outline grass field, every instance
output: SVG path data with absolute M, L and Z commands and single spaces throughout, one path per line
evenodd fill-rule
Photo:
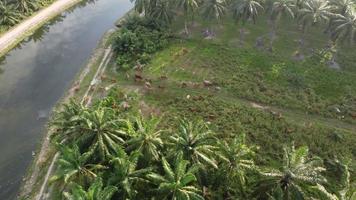
M 259 20 L 256 25 L 247 24 L 243 27 L 248 30 L 243 46 L 239 46 L 239 36 L 238 31 L 241 26 L 228 21 L 223 24 L 207 24 L 198 21 L 189 29 L 193 32 L 189 38 L 181 38 L 175 39 L 163 50 L 154 55 L 150 63 L 144 68 L 143 72 L 118 70 L 114 63 L 108 71 L 106 80 L 103 87 L 112 84 L 113 78 L 123 90 L 137 90 L 140 94 L 140 105 L 143 113 L 162 116 L 162 124 L 165 128 L 176 127 L 177 117 L 196 118 L 201 118 L 210 123 L 212 127 L 221 137 L 229 138 L 236 134 L 246 133 L 249 143 L 259 146 L 257 162 L 261 164 L 277 165 L 281 158 L 283 146 L 295 142 L 297 146 L 302 145 L 308 145 L 312 153 L 322 157 L 326 162 L 336 156 L 340 158 L 351 158 L 355 161 L 356 156 L 356 122 L 355 118 L 356 106 L 356 69 L 354 51 L 346 46 L 339 49 L 338 60 L 342 70 L 331 69 L 314 56 L 308 56 L 311 45 L 315 51 L 322 48 L 327 44 L 327 36 L 315 28 L 310 28 L 306 37 L 306 47 L 304 51 L 307 58 L 303 61 L 293 61 L 292 56 L 297 48 L 297 41 L 300 36 L 298 28 L 292 25 L 289 20 L 285 20 L 278 30 L 273 53 L 263 50 L 258 50 L 254 48 L 256 37 L 265 35 L 265 44 L 268 45 L 268 24 L 263 20 Z M 211 27 L 217 36 L 210 40 L 204 39 L 202 33 L 205 27 Z M 134 77 L 137 73 L 141 74 L 145 80 L 141 81 L 134 81 Z M 177 34 L 183 28 L 176 25 L 174 30 Z M 351 169 L 355 170 L 355 162 L 352 163 Z

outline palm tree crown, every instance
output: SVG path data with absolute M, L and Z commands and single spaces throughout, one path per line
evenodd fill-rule
M 272 12 L 271 16 L 272 20 L 276 21 L 280 19 L 281 15 L 288 15 L 294 18 L 294 12 L 295 4 L 294 0 L 278 0 L 274 2 L 272 6 Z
M 221 20 L 221 19 L 225 13 L 225 1 L 223 0 L 205 0 L 202 6 L 202 17 L 208 20 L 214 19 L 217 20 Z
M 201 191 L 192 184 L 197 180 L 194 174 L 198 168 L 194 167 L 188 168 L 189 162 L 183 159 L 183 155 L 179 155 L 175 161 L 173 167 L 169 164 L 165 158 L 162 158 L 162 164 L 165 175 L 163 176 L 156 173 L 152 173 L 147 176 L 154 184 L 158 185 L 157 191 L 163 195 L 165 199 L 174 199 L 179 200 L 188 199 L 201 200 L 205 199 L 200 195 Z
M 30 0 L 17 0 L 16 3 L 16 7 L 20 12 L 27 13 L 31 12 L 37 9 L 38 6 L 36 1 Z
M 126 152 L 123 149 L 119 148 L 116 151 L 116 155 L 112 157 L 110 163 L 113 168 L 113 172 L 109 176 L 108 182 L 113 185 L 117 186 L 120 194 L 122 198 L 120 199 L 125 199 L 129 198 L 130 199 L 134 198 L 137 192 L 135 187 L 137 183 L 142 182 L 146 182 L 144 177 L 147 173 L 151 171 L 151 168 L 146 168 L 138 169 L 137 163 L 140 153 L 136 151 L 127 156 Z
M 304 8 L 300 9 L 299 11 L 300 17 L 299 15 L 299 20 L 302 22 L 303 30 L 305 30 L 306 26 L 310 25 L 315 25 L 322 22 L 326 22 L 331 18 L 329 17 L 334 16 L 334 13 L 332 13 L 332 7 L 329 3 L 328 1 L 322 0 L 312 0 L 306 2 Z
M 285 148 L 283 168 L 280 170 L 273 170 L 269 172 L 262 172 L 262 176 L 263 175 L 270 178 L 268 182 L 273 185 L 274 183 L 277 187 L 273 190 L 272 195 L 279 197 L 279 196 L 283 196 L 284 199 L 298 199 L 307 195 L 304 191 L 307 191 L 308 186 L 315 186 L 316 184 L 325 183 L 326 179 L 320 173 L 326 170 L 322 165 L 322 160 L 316 157 L 308 158 L 308 152 L 309 152 L 307 147 L 301 147 L 296 150 L 293 144 L 291 148 Z
M 182 152 L 185 159 L 189 160 L 193 163 L 200 164 L 202 167 L 204 163 L 206 163 L 213 167 L 217 168 L 216 160 L 213 158 L 214 152 L 217 148 L 215 145 L 217 139 L 213 135 L 213 133 L 208 129 L 206 124 L 200 121 L 196 122 L 189 121 L 185 120 L 181 120 L 178 132 L 170 137 L 173 147 L 173 153 L 176 154 Z
M 252 19 L 254 23 L 256 22 L 258 14 L 259 14 L 259 10 L 263 10 L 264 9 L 263 7 L 258 1 L 254 0 L 234 0 L 232 3 L 232 11 L 234 19 L 238 22 L 240 21 L 245 22 L 248 20 Z
M 9 26 L 15 25 L 17 23 L 21 20 L 22 16 L 16 9 L 14 5 L 12 4 L 8 4 L 7 1 L 0 1 L 0 25 Z
M 158 160 L 160 156 L 160 148 L 163 147 L 162 133 L 163 131 L 158 129 L 157 127 L 160 120 L 153 117 L 149 120 L 145 120 L 141 117 L 137 117 L 134 123 L 130 125 L 130 134 L 132 138 L 126 142 L 128 151 L 134 150 L 138 151 L 142 154 L 144 158 L 151 160 Z
M 113 186 L 109 186 L 103 187 L 103 182 L 101 178 L 97 178 L 87 191 L 81 186 L 77 184 L 73 183 L 71 185 L 71 191 L 69 192 L 65 192 L 63 193 L 64 197 L 68 200 L 108 200 L 112 199 L 112 197 L 117 190 L 117 188 Z
M 350 44 L 354 44 L 355 42 L 356 36 L 355 38 L 356 28 L 356 9 L 352 9 L 346 16 L 341 16 L 333 21 L 334 24 L 332 30 L 332 39 L 335 41 L 339 39 L 340 41 L 344 41 L 348 39 L 348 40 Z
M 61 181 L 62 185 L 65 186 L 70 182 L 75 181 L 83 185 L 87 184 L 91 180 L 97 177 L 95 170 L 104 169 L 105 167 L 99 164 L 90 164 L 89 162 L 92 155 L 93 151 L 81 154 L 77 145 L 73 145 L 72 147 L 65 146 L 58 143 L 58 147 L 61 154 L 58 161 L 58 169 L 55 175 L 51 178 L 51 182 Z
M 335 13 L 338 13 L 342 15 L 347 15 L 345 14 L 349 13 L 355 8 L 356 4 L 354 0 L 330 0 L 330 4 L 335 7 Z

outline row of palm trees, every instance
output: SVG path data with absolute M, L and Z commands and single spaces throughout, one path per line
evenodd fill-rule
M 0 3 L 0 26 L 9 27 L 13 26 L 19 22 L 25 17 L 29 15 L 33 12 L 39 9 L 43 4 L 44 3 L 49 3 L 53 0 L 1 0 Z
M 258 148 L 247 144 L 244 134 L 233 134 L 228 138 L 218 138 L 218 134 L 211 130 L 205 122 L 181 119 L 176 126 L 172 125 L 169 130 L 161 130 L 160 125 L 160 120 L 154 117 L 131 117 L 132 111 L 127 112 L 119 108 L 122 102 L 109 97 L 89 109 L 74 102 L 65 105 L 62 111 L 57 114 L 52 124 L 56 131 L 54 139 L 61 154 L 57 163 L 58 167 L 56 173 L 50 180 L 62 194 L 61 198 L 73 200 L 144 199 L 173 199 L 177 200 L 194 199 L 302 199 L 329 199 L 350 200 L 356 196 L 350 184 L 350 176 L 346 165 L 339 164 L 345 175 L 341 177 L 344 184 L 343 191 L 331 193 L 327 187 L 327 180 L 322 176 L 325 171 L 322 160 L 309 154 L 307 147 L 294 148 L 294 145 L 285 149 L 283 161 L 279 166 L 269 167 L 256 165 L 254 161 Z
M 161 20 L 170 23 L 175 16 L 180 14 L 184 14 L 185 19 L 185 30 L 188 34 L 188 21 L 193 20 L 195 15 L 200 15 L 207 20 L 221 20 L 227 14 L 231 15 L 235 21 L 245 23 L 251 21 L 255 24 L 257 17 L 266 12 L 269 16 L 269 20 L 272 24 L 273 32 L 275 32 L 279 21 L 282 17 L 287 17 L 296 18 L 297 23 L 302 27 L 302 31 L 304 34 L 308 27 L 322 24 L 326 26 L 326 33 L 330 34 L 330 39 L 334 42 L 338 40 L 343 41 L 347 39 L 352 45 L 356 38 L 355 34 L 356 30 L 356 5 L 354 0 L 265 0 L 198 0 L 131 0 L 135 2 L 135 7 L 138 12 Z

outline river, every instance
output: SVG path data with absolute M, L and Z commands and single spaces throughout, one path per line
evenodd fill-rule
M 0 200 L 8 200 L 15 199 L 22 180 L 34 156 L 34 151 L 38 148 L 45 133 L 45 127 L 51 110 L 69 87 L 76 75 L 86 63 L 101 37 L 109 29 L 114 26 L 114 22 L 128 11 L 132 6 L 129 0 L 98 0 L 98 1 L 74 8 L 41 29 L 33 36 L 16 49 L 12 50 L 0 66 Z

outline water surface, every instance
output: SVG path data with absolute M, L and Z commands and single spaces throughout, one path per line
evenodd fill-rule
M 48 119 L 48 114 L 69 87 L 74 77 L 84 65 L 104 33 L 113 26 L 114 22 L 128 11 L 132 6 L 129 0 L 100 0 L 84 6 L 79 6 L 71 11 L 65 13 L 50 24 L 39 31 L 26 42 L 22 43 L 20 47 L 11 51 L 4 61 L 0 65 L 0 160 L 0 200 L 10 200 L 15 198 L 23 177 L 33 157 L 33 153 L 39 145 L 44 134 L 45 126 Z

